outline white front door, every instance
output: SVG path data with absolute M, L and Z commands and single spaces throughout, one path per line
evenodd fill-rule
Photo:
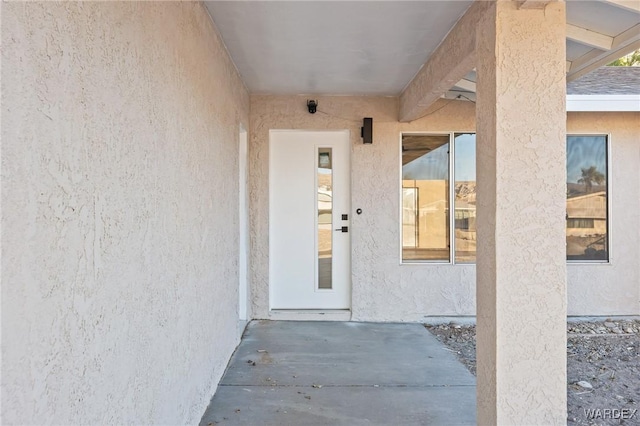
M 269 280 L 271 309 L 349 309 L 351 293 L 350 246 L 350 148 L 349 131 L 308 131 L 270 130 L 270 161 L 269 176 L 270 186 L 269 231 L 270 261 Z

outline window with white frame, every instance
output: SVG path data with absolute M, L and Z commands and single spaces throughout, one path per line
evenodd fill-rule
M 407 263 L 418 262 L 445 262 L 468 263 L 475 261 L 476 235 L 475 135 L 467 133 L 433 134 L 419 134 L 407 133 L 402 135 L 402 191 L 401 198 L 402 212 L 401 216 L 402 228 L 402 261 Z M 455 213 L 449 214 L 452 204 Z
M 402 191 L 401 195 L 402 259 L 404 263 L 428 262 L 473 263 L 476 258 L 476 175 L 475 164 L 476 148 L 475 133 L 425 134 L 404 133 L 402 137 Z M 567 261 L 583 262 L 605 262 L 609 261 L 608 212 L 608 142 L 606 135 L 568 135 L 567 140 L 567 175 L 566 230 Z M 453 204 L 453 215 L 449 214 Z
M 605 262 L 609 261 L 608 214 L 608 145 L 607 135 L 567 135 L 567 173 L 566 234 L 567 261 L 583 262 Z

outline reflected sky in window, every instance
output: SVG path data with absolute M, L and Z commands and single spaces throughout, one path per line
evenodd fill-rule
M 448 156 L 449 144 L 445 143 L 439 147 L 418 158 L 402 167 L 403 177 L 404 180 L 448 180 Z
M 601 173 L 606 177 L 607 172 L 606 167 L 607 162 L 606 153 L 606 136 L 567 136 L 567 183 L 580 183 L 579 181 L 583 176 L 582 169 L 586 169 L 595 166 L 596 170 Z
M 455 181 L 476 181 L 476 151 L 475 134 L 455 134 Z

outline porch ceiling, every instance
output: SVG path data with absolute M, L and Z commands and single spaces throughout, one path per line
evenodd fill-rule
M 398 95 L 473 1 L 270 1 L 208 1 L 207 6 L 244 81 L 252 93 L 283 94 L 320 93 L 325 94 Z
M 205 1 L 206 5 L 246 85 L 253 94 L 276 94 L 395 95 L 400 94 L 473 1 L 423 1 Z M 640 0 L 568 0 L 567 5 L 567 80 L 571 81 L 640 47 Z M 449 96 L 475 92 L 475 75 L 472 71 L 464 80 L 458 83 Z

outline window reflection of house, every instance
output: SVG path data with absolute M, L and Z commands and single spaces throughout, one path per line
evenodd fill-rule
M 402 246 L 405 247 L 416 248 L 418 244 L 418 188 L 414 187 L 409 187 L 403 186 L 402 191 Z
M 608 261 L 608 191 L 607 187 L 608 177 L 608 168 L 607 164 L 608 152 L 606 135 L 567 135 L 567 190 L 566 213 L 566 245 L 567 261 Z
M 582 259 L 606 259 L 607 209 L 607 201 L 606 190 L 593 193 L 575 196 L 567 199 L 567 211 L 566 215 L 567 225 L 567 255 L 569 259 L 577 260 Z
M 448 219 L 449 209 L 447 197 L 448 191 L 448 180 L 403 180 L 403 247 L 404 259 L 419 259 L 434 260 L 446 258 L 449 248 L 449 230 Z
M 467 263 L 475 261 L 475 207 L 476 200 L 475 183 L 475 135 L 468 133 L 450 133 L 445 135 L 411 134 L 402 134 L 402 233 L 403 261 L 451 261 L 451 255 L 455 252 L 455 261 Z M 454 161 L 455 167 L 451 168 L 451 145 L 455 147 Z M 452 178 L 455 182 L 455 193 L 450 193 Z M 452 226 L 455 231 L 455 237 L 452 248 L 451 233 Z M 449 214 L 452 208 L 455 215 Z
M 606 191 L 602 191 L 594 193 L 583 195 L 567 199 L 567 235 L 582 236 L 606 233 Z
M 465 232 L 471 231 L 475 232 L 476 227 L 475 223 L 476 213 L 476 206 L 462 201 L 457 201 L 455 209 L 455 221 L 456 235 L 458 235 L 458 232 Z

